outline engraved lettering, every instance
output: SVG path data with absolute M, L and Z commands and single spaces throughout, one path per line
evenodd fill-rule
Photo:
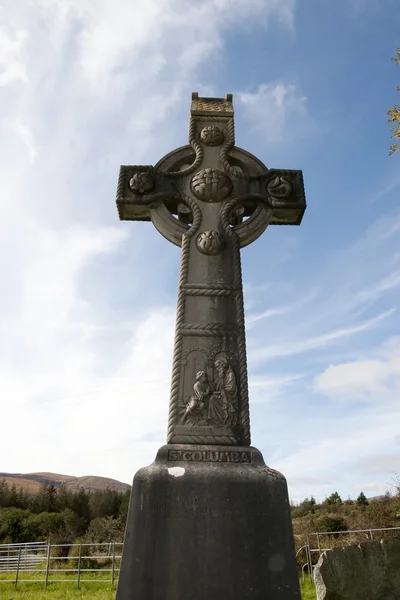
M 241 459 L 239 452 L 231 452 L 231 461 L 234 462 L 240 462 L 240 457 Z
M 249 452 L 242 452 L 241 455 L 241 461 L 242 463 L 246 463 L 251 462 L 251 456 Z
M 230 462 L 230 459 L 229 452 L 220 452 L 219 462 Z
M 210 462 L 233 463 L 245 463 L 250 464 L 252 461 L 251 452 L 225 451 L 190 451 L 168 450 L 168 460 L 171 461 Z
M 219 453 L 215 451 L 211 451 L 210 454 L 210 462 L 218 462 L 219 458 L 218 453 L 219 455 Z

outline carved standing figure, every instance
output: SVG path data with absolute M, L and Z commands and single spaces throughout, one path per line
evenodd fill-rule
M 221 426 L 234 426 L 237 416 L 237 385 L 235 373 L 225 360 L 219 359 L 214 362 L 216 374 L 214 381 L 214 391 L 209 399 L 208 412 L 208 420 L 212 423 Z

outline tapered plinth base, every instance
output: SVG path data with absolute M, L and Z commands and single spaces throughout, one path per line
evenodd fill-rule
M 286 480 L 281 474 L 265 466 L 261 453 L 253 447 L 166 445 L 159 450 L 154 464 L 141 470 L 135 475 L 132 490 L 116 600 L 299 600 L 300 597 Z

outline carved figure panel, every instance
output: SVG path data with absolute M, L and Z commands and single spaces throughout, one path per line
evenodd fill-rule
M 238 406 L 238 392 L 236 376 L 234 370 L 224 357 L 220 357 L 215 360 L 214 365 L 214 377 L 210 378 L 205 370 L 201 370 L 196 373 L 193 389 L 193 395 L 187 396 L 184 400 L 184 409 L 182 415 L 181 424 L 201 426 L 233 427 L 237 424 Z

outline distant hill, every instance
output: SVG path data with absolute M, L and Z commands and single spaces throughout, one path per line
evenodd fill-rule
M 4 473 L 0 473 L 0 479 L 5 479 L 10 487 L 14 484 L 17 488 L 22 489 L 27 493 L 34 495 L 38 492 L 42 484 L 54 485 L 56 487 L 64 486 L 71 491 L 77 491 L 81 488 L 91 491 L 102 490 L 108 489 L 120 492 L 124 492 L 130 489 L 130 485 L 113 479 L 95 476 L 88 476 L 76 477 L 68 475 L 44 472 L 24 474 Z

